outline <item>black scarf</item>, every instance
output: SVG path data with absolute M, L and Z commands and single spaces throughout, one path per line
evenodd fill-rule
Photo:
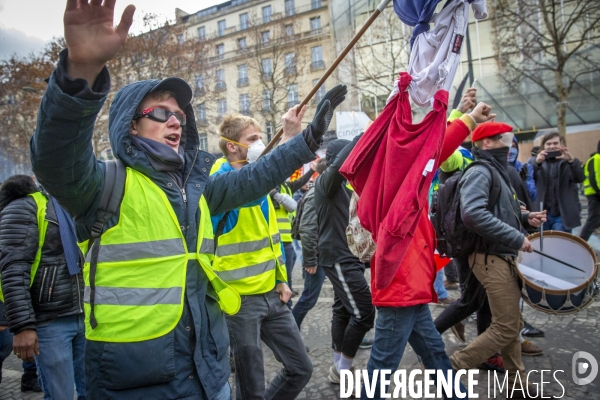
M 173 149 L 167 145 L 154 140 L 135 135 L 131 135 L 132 143 L 136 148 L 146 154 L 153 168 L 159 172 L 166 172 L 175 179 L 179 186 L 181 186 L 183 181 L 184 151 L 182 146 L 180 145 L 177 153 L 173 151 Z
M 511 181 L 509 177 L 508 170 L 508 163 L 507 158 L 510 147 L 506 147 L 484 150 L 473 146 L 473 153 L 475 157 L 485 160 L 491 163 L 498 171 L 504 180 L 507 185 L 511 186 Z

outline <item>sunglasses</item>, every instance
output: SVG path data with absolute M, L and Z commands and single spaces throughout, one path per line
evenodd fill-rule
M 139 113 L 135 114 L 133 118 L 134 120 L 145 117 L 160 122 L 167 122 L 169 118 L 173 115 L 179 122 L 181 126 L 186 126 L 186 114 L 180 113 L 172 112 L 163 108 L 157 107 L 152 107 L 143 110 Z

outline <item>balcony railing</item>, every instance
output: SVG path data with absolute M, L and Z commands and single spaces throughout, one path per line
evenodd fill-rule
M 241 87 L 248 86 L 249 84 L 249 80 L 247 76 L 246 78 L 242 78 L 238 79 L 237 83 L 237 87 Z
M 205 126 L 208 125 L 208 119 L 205 117 L 200 117 L 196 120 L 198 121 L 197 125 L 201 126 Z
M 323 69 L 325 68 L 325 64 L 323 60 L 318 60 L 320 61 L 313 61 L 311 64 L 311 70 L 313 71 Z
M 226 90 L 226 83 L 222 81 L 221 82 L 217 82 L 215 86 L 215 90 L 218 91 L 222 91 Z
M 240 113 L 243 115 L 247 116 L 251 116 L 253 115 L 250 109 L 242 109 L 241 108 Z
M 294 101 L 288 101 L 286 104 L 287 108 L 289 109 L 293 107 L 298 104 L 299 104 L 299 101 L 297 99 Z
M 293 67 L 286 67 L 285 70 L 285 74 L 288 75 L 293 75 L 297 74 L 297 71 L 296 66 L 291 66 Z

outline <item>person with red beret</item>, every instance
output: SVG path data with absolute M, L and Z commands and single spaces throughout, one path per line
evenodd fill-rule
M 456 352 L 450 358 L 454 369 L 469 369 L 476 368 L 490 357 L 500 351 L 504 360 L 504 365 L 508 375 L 508 398 L 537 398 L 538 393 L 533 389 L 522 387 L 517 382 L 516 389 L 511 392 L 518 374 L 522 377 L 525 371 L 521 358 L 521 346 L 519 333 L 523 327 L 523 321 L 520 309 L 520 292 L 515 271 L 518 251 L 533 252 L 532 245 L 521 231 L 521 227 L 539 227 L 546 219 L 545 212 L 522 212 L 511 184 L 508 173 L 507 158 L 513 139 L 512 126 L 497 122 L 488 122 L 480 125 L 473 131 L 472 138 L 474 146 L 472 150 L 475 160 L 492 165 L 491 169 L 483 165 L 474 165 L 466 170 L 459 183 L 461 217 L 466 227 L 477 234 L 475 251 L 470 255 L 468 260 L 474 274 L 486 290 L 492 315 L 492 322 L 489 328 L 464 349 Z M 492 188 L 500 186 L 500 192 L 495 204 L 488 204 Z

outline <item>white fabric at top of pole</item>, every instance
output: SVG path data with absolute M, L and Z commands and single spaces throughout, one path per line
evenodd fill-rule
M 469 9 L 469 4 L 467 0 L 454 0 L 442 9 L 440 13 L 436 14 L 432 20 L 434 27 L 428 31 L 418 35 L 415 40 L 412 48 L 408 72 L 413 79 L 408 89 L 413 102 L 422 107 L 430 107 L 433 96 L 438 90 L 443 89 L 449 91 L 451 87 L 459 64 L 462 48 L 466 41 L 465 36 L 468 23 Z M 475 0 L 471 3 L 475 18 L 482 19 L 487 17 L 487 12 L 485 0 Z

